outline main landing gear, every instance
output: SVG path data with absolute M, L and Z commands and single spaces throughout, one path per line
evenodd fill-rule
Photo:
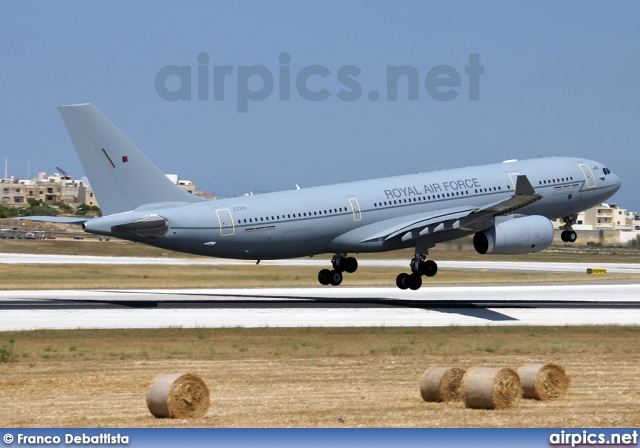
M 572 216 L 563 218 L 566 224 L 565 229 L 561 234 L 561 240 L 564 242 L 573 243 L 577 240 L 577 236 L 576 232 L 572 230 L 572 226 L 576 223 L 576 218 L 573 214 Z
M 410 265 L 412 273 L 411 274 L 403 273 L 399 274 L 396 279 L 396 283 L 397 287 L 404 290 L 408 289 L 417 290 L 422 286 L 422 276 L 432 277 L 432 276 L 436 275 L 438 268 L 435 261 L 426 259 L 426 255 L 422 254 L 416 254 L 416 257 L 411 261 Z
M 336 286 L 340 285 L 343 279 L 343 272 L 352 273 L 356 271 L 358 267 L 358 263 L 355 257 L 347 257 L 346 254 L 336 254 L 332 259 L 333 270 L 323 269 L 318 273 L 318 280 L 323 285 L 331 285 Z

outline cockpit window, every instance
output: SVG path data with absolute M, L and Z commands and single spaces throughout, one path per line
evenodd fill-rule
M 606 175 L 610 174 L 612 172 L 607 168 L 603 168 L 603 173 Z

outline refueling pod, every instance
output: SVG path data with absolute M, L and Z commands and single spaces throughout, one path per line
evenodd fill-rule
M 543 216 L 536 216 L 530 216 L 518 217 L 504 221 L 486 230 L 479 232 L 474 235 L 473 244 L 477 252 L 481 254 L 521 254 L 537 252 L 545 249 L 550 246 L 553 241 L 554 235 L 554 229 L 550 220 Z

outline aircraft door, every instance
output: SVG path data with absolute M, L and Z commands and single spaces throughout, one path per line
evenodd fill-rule
M 348 199 L 350 200 L 349 201 L 351 206 L 354 221 L 359 221 L 362 219 L 362 215 L 359 203 L 357 199 L 358 198 L 353 197 Z
M 231 213 L 229 209 L 217 209 L 216 214 L 219 222 L 220 230 L 220 236 L 233 236 L 235 233 L 235 229 Z
M 587 187 L 590 188 L 594 188 L 596 185 L 596 180 L 594 175 L 590 167 L 586 164 L 580 164 L 579 166 L 583 173 L 586 179 Z

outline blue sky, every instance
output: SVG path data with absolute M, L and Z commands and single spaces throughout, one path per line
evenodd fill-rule
M 640 3 L 631 1 L 603 2 L 421 2 L 293 2 L 32 1 L 3 1 L 0 17 L 0 84 L 3 90 L 0 112 L 0 156 L 9 158 L 9 175 L 26 178 L 29 161 L 32 176 L 38 169 L 53 173 L 58 165 L 77 178 L 84 174 L 55 106 L 92 101 L 164 171 L 194 181 L 198 188 L 224 196 L 301 187 L 540 156 L 571 155 L 596 159 L 621 176 L 624 185 L 611 201 L 640 212 L 637 147 L 640 140 Z M 190 67 L 191 100 L 169 101 L 155 87 L 159 71 L 168 66 Z M 399 81 L 397 102 L 387 100 L 387 67 L 407 65 L 418 74 L 417 100 L 408 100 L 406 79 Z M 445 102 L 428 94 L 429 72 L 442 66 L 458 74 L 461 81 L 438 91 L 454 90 L 458 96 Z M 327 90 L 328 98 L 311 102 L 296 87 L 297 77 L 311 66 L 322 66 L 328 76 L 310 75 L 305 81 L 309 91 Z M 474 53 L 484 70 L 479 79 L 478 100 L 471 100 L 470 77 L 464 71 Z M 240 112 L 238 97 L 262 90 L 265 71 L 273 77 L 273 89 L 262 91 L 263 101 L 247 101 L 247 112 Z M 224 100 L 213 98 L 216 66 L 231 66 L 231 74 L 225 77 Z M 337 75 L 344 66 L 362 93 L 350 91 L 353 102 L 340 99 L 338 91 L 348 89 Z M 207 70 L 208 100 L 199 101 L 199 66 Z M 184 85 L 176 74 L 163 79 L 167 91 L 183 92 Z M 289 101 L 280 100 L 280 79 L 289 79 Z M 259 69 L 263 75 L 242 79 L 242 75 Z M 205 65 L 197 61 L 202 52 L 210 58 Z M 289 63 L 280 63 L 281 53 L 289 54 Z M 373 89 L 380 95 L 376 102 L 368 97 Z

